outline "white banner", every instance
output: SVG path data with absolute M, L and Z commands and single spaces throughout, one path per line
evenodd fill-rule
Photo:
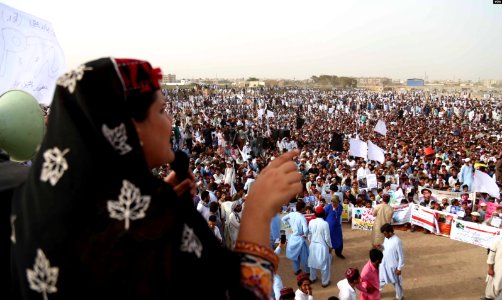
M 0 3 L 0 55 L 0 94 L 12 89 L 19 89 L 27 92 L 33 96 L 41 103 L 48 105 L 52 102 L 57 78 L 67 70 L 63 51 L 58 42 L 54 31 L 50 22 L 44 20 Z
M 437 190 L 420 186 L 418 187 L 419 197 L 419 201 L 423 200 L 422 190 L 427 189 L 431 191 L 431 200 L 441 202 L 443 198 L 444 199 L 448 199 L 450 204 L 452 199 L 457 199 L 461 201 L 461 195 L 465 193 L 461 192 L 452 192 Z M 475 192 L 468 193 L 469 195 L 468 200 L 473 201 L 477 198 Z
M 375 144 L 370 141 L 368 141 L 368 160 L 372 160 L 377 161 L 380 163 L 384 163 L 385 159 L 384 150 L 379 147 Z
M 376 132 L 381 134 L 385 136 L 387 131 L 385 122 L 383 120 L 379 120 L 376 125 L 374 129 Z
M 410 222 L 412 209 L 412 204 L 403 204 L 396 207 L 394 207 L 394 212 L 392 218 L 392 225 L 402 225 Z
M 411 216 L 411 223 L 418 226 L 422 227 L 427 230 L 434 232 L 436 231 L 436 227 L 435 222 L 436 224 L 435 214 L 433 210 L 424 207 L 416 204 L 413 204 L 413 206 Z
M 350 148 L 349 152 L 351 156 L 360 157 L 366 159 L 367 159 L 368 152 L 368 148 L 366 143 L 358 139 L 352 139 L 351 137 L 350 142 Z
M 461 220 L 453 219 L 451 228 L 450 237 L 451 239 L 460 241 L 468 243 L 486 248 L 490 247 L 494 241 L 501 238 L 501 230 L 497 228 L 489 226 Z
M 377 188 L 378 183 L 377 182 L 376 174 L 368 174 L 367 176 L 366 174 L 367 187 L 368 189 L 372 189 Z
M 375 221 L 375 217 L 373 215 L 373 208 L 352 208 L 352 229 L 367 230 L 372 230 Z M 392 225 L 400 225 L 405 224 L 410 222 L 411 212 L 411 204 L 405 204 L 394 208 L 392 219 Z

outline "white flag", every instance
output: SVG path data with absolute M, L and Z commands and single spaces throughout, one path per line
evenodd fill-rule
M 477 170 L 475 170 L 474 177 L 472 185 L 472 192 L 488 193 L 490 196 L 495 197 L 499 197 L 500 193 L 500 191 L 494 179 L 487 174 L 481 171 Z
M 258 118 L 261 119 L 264 113 L 264 109 L 258 109 Z
M 274 117 L 274 112 L 270 110 L 267 110 L 267 118 Z
M 358 139 L 350 139 L 350 149 L 349 151 L 350 155 L 357 157 L 361 157 L 362 158 L 367 159 L 368 151 L 368 147 L 366 143 Z
M 372 141 L 368 141 L 368 160 L 374 160 L 380 162 L 378 163 L 383 163 L 385 160 L 384 150 L 379 147 L 371 142 Z
M 239 148 L 238 148 L 243 160 L 243 161 L 247 161 L 249 157 L 246 153 L 242 152 L 243 151 Z
M 385 122 L 381 120 L 379 120 L 376 125 L 374 131 L 381 134 L 385 136 L 387 131 Z

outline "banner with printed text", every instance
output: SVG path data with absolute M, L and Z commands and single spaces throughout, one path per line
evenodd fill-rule
M 438 201 L 440 202 L 445 198 L 449 200 L 450 204 L 452 199 L 462 200 L 461 199 L 461 195 L 465 193 L 459 192 L 452 192 L 437 190 L 421 186 L 418 187 L 419 195 L 419 201 L 423 201 L 422 191 L 423 189 L 427 189 L 431 191 L 431 199 L 434 201 Z M 476 199 L 476 192 L 467 193 L 469 194 L 468 200 L 473 201 Z
M 9 90 L 20 89 L 32 95 L 40 103 L 47 105 L 51 104 L 58 77 L 67 70 L 64 53 L 57 40 L 52 24 L 48 21 L 0 3 L 0 95 Z
M 423 228 L 432 232 L 436 232 L 436 226 L 435 211 L 424 207 L 419 205 L 413 204 L 413 206 L 411 216 L 411 224 L 419 226 Z
M 352 229 L 367 230 L 372 230 L 375 219 L 375 218 L 372 214 L 374 209 L 370 208 L 354 208 L 352 211 Z
M 486 248 L 490 247 L 494 241 L 501 238 L 501 230 L 497 228 L 489 226 L 461 220 L 453 219 L 450 236 L 451 239 L 456 240 L 463 242 L 468 243 Z
M 410 204 L 403 204 L 393 208 L 394 210 L 392 218 L 392 225 L 402 225 L 410 222 L 411 215 L 412 209 L 412 205 Z
M 352 229 L 368 230 L 372 230 L 373 225 L 375 218 L 372 214 L 374 209 L 362 208 L 354 208 L 352 211 Z M 408 204 L 404 204 L 393 208 L 394 212 L 392 218 L 392 225 L 402 225 L 410 222 L 411 215 L 412 205 Z
M 349 204 L 345 204 L 341 205 L 343 206 L 342 214 L 341 219 L 342 217 L 342 222 L 349 222 Z

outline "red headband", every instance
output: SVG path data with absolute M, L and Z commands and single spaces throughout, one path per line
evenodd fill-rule
M 141 93 L 154 91 L 160 89 L 160 82 L 162 79 L 162 73 L 160 68 L 152 68 L 149 62 L 133 59 L 114 59 L 117 65 L 119 73 L 124 85 L 125 92 L 129 93 L 133 91 L 137 91 Z

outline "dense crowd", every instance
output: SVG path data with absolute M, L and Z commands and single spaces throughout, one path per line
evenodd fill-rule
M 499 99 L 484 100 L 471 99 L 461 95 L 447 95 L 418 91 L 378 93 L 360 90 L 349 90 L 325 91 L 306 89 L 271 89 L 245 90 L 200 88 L 192 90 L 164 90 L 175 120 L 174 135 L 174 145 L 190 154 L 193 169 L 202 192 L 214 182 L 222 197 L 231 195 L 231 182 L 236 191 L 243 189 L 249 179 L 255 177 L 269 161 L 284 151 L 298 148 L 302 152 L 296 160 L 300 170 L 305 176 L 306 189 L 311 178 L 317 179 L 315 187 L 335 181 L 342 191 L 356 181 L 356 177 L 360 172 L 377 174 L 379 187 L 383 188 L 388 175 L 399 177 L 402 184 L 423 186 L 446 191 L 455 191 L 459 184 L 467 184 L 469 192 L 472 179 L 465 170 L 478 165 L 492 177 L 496 172 L 496 164 L 501 152 L 501 132 L 502 104 Z M 385 160 L 383 164 L 350 156 L 348 152 L 348 138 L 356 136 L 363 141 L 370 140 L 385 150 Z M 387 134 L 383 136 L 373 130 L 377 120 L 383 120 L 387 125 Z M 343 151 L 336 151 L 333 142 L 334 135 L 343 136 Z M 431 148 L 435 155 L 425 155 L 424 148 Z M 231 179 L 227 167 L 233 169 Z
M 343 239 L 339 219 L 342 211 L 338 202 L 360 207 L 375 207 L 388 199 L 387 192 L 401 189 L 404 196 L 400 203 L 413 202 L 434 209 L 456 213 L 466 221 L 483 222 L 487 202 L 499 203 L 500 196 L 477 192 L 475 204 L 465 199 L 434 199 L 430 197 L 431 190 L 473 193 L 473 174 L 476 169 L 485 172 L 500 185 L 502 178 L 502 140 L 501 135 L 502 99 L 473 99 L 466 93 L 440 93 L 417 90 L 392 92 L 373 92 L 359 89 L 330 91 L 292 88 L 228 89 L 213 87 L 198 87 L 193 89 L 164 90 L 169 110 L 174 116 L 173 146 L 189 154 L 199 193 L 193 200 L 198 211 L 205 217 L 214 233 L 224 246 L 231 248 L 235 245 L 242 211 L 245 207 L 245 199 L 256 177 L 267 164 L 282 153 L 295 149 L 300 151 L 295 161 L 303 177 L 304 193 L 291 200 L 291 206 L 283 206 L 283 212 L 295 212 L 323 218 L 329 223 L 329 250 L 334 249 L 337 256 L 343 259 Z M 294 273 L 305 279 L 301 266 L 309 273 L 315 248 L 309 257 L 302 243 L 308 232 L 312 246 L 312 229 L 303 225 L 302 217 L 290 213 L 281 220 L 293 229 L 285 255 L 292 258 Z M 385 150 L 384 163 L 352 156 L 349 150 L 349 138 L 370 141 Z M 369 174 L 376 174 L 378 188 L 370 189 L 359 186 L 359 179 Z M 271 224 L 271 246 L 275 247 L 279 240 L 280 218 Z M 374 131 L 378 120 L 385 122 L 387 131 L 385 135 Z M 322 273 L 322 287 L 329 286 L 329 268 Z M 166 166 L 153 171 L 161 177 L 166 177 L 170 169 Z M 310 281 L 316 281 L 315 268 L 310 270 Z M 291 245 L 299 245 L 292 255 Z M 303 294 L 308 300 L 308 289 L 303 289 Z M 396 287 L 398 297 L 402 297 L 402 291 Z M 502 206 L 493 214 L 502 213 Z M 296 243 L 295 236 L 302 237 Z M 278 298 L 280 290 L 274 291 Z M 378 227 L 388 222 L 382 221 Z

